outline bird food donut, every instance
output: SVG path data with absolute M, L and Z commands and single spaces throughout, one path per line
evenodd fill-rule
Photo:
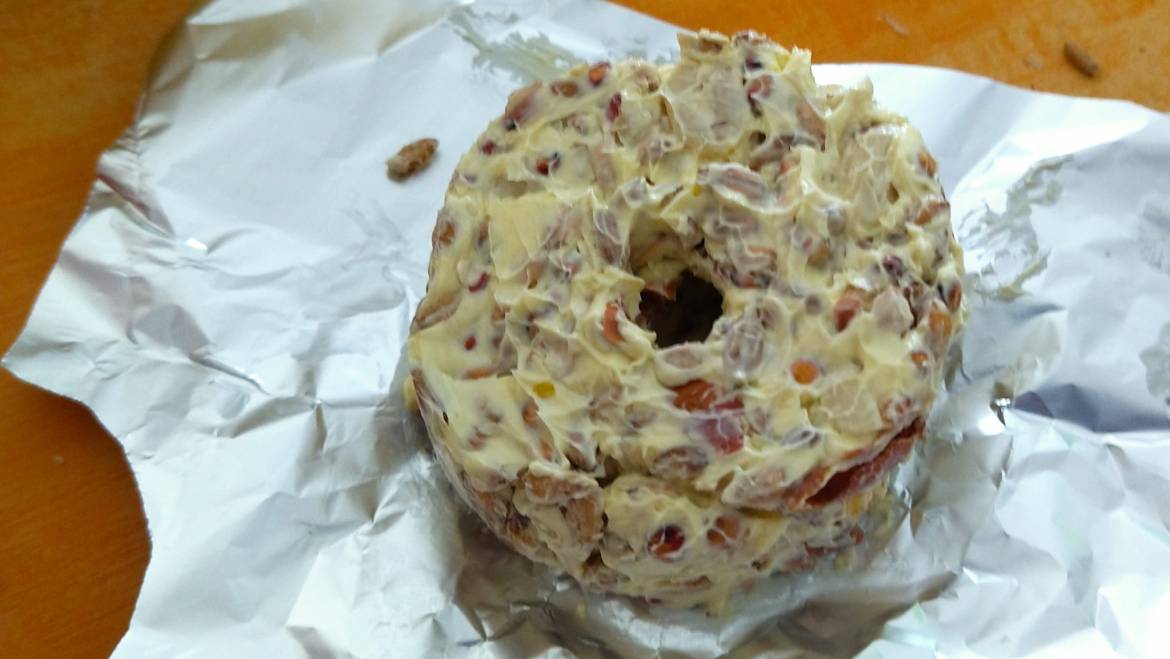
M 427 292 L 414 317 L 408 349 L 414 392 L 439 460 L 458 492 L 495 533 L 520 554 L 567 571 L 588 587 L 685 605 L 713 601 L 770 572 L 800 570 L 863 539 L 867 511 L 888 492 L 888 475 L 921 438 L 952 337 L 962 324 L 962 262 L 933 159 L 907 120 L 876 105 L 868 82 L 852 88 L 816 85 L 805 50 L 789 51 L 751 32 L 729 37 L 703 32 L 680 35 L 681 59 L 663 67 L 640 61 L 586 65 L 516 91 L 457 167 L 434 230 Z

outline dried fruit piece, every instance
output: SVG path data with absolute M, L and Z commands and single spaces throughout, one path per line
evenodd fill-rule
M 723 547 L 733 544 L 738 540 L 740 532 L 739 518 L 735 515 L 725 514 L 716 519 L 712 528 L 707 531 L 706 537 L 711 544 Z
M 740 415 L 725 414 L 712 417 L 699 419 L 697 426 L 698 431 L 719 454 L 724 455 L 736 452 L 742 449 L 744 445 L 744 438 L 742 428 L 740 424 Z
M 523 548 L 530 548 L 538 546 L 539 541 L 529 518 L 518 513 L 513 513 L 505 518 L 504 524 L 505 536 L 514 545 Z
M 738 45 L 742 45 L 763 46 L 769 43 L 768 39 L 759 33 L 752 30 L 742 30 L 732 35 L 732 42 Z
M 765 332 L 759 314 L 746 314 L 734 324 L 727 337 L 723 357 L 725 368 L 734 377 L 742 381 L 747 379 L 762 363 L 765 350 Z
M 622 311 L 621 304 L 615 301 L 607 304 L 604 314 L 602 324 L 602 330 L 604 338 L 613 344 L 617 344 L 621 343 L 622 339 L 618 321 L 619 315 Z
M 810 446 L 820 441 L 823 437 L 822 433 L 815 428 L 805 427 L 799 427 L 790 430 L 779 440 L 779 444 L 786 447 L 795 448 Z
M 649 471 L 654 475 L 665 479 L 680 480 L 691 480 L 701 474 L 709 462 L 706 452 L 697 446 L 679 446 L 660 453 L 651 466 Z
M 814 546 L 806 544 L 805 547 L 806 555 L 814 560 L 837 552 L 840 548 L 831 546 Z
M 816 380 L 820 373 L 820 369 L 816 363 L 808 359 L 800 358 L 793 362 L 790 370 L 795 381 L 801 384 L 809 384 Z
M 534 288 L 538 283 L 546 267 L 545 261 L 531 261 L 526 265 L 525 270 L 526 284 L 529 289 Z
M 713 410 L 724 411 L 738 411 L 744 408 L 743 402 L 740 399 L 736 398 L 714 405 Z
M 489 272 L 483 272 L 468 288 L 469 291 L 474 293 L 484 289 L 490 277 Z
M 800 510 L 808 507 L 807 499 L 822 489 L 831 472 L 830 468 L 819 464 L 808 472 L 798 481 L 780 491 L 778 497 L 784 508 L 790 510 Z
M 918 153 L 917 159 L 920 167 L 931 177 L 935 176 L 937 172 L 937 162 L 929 152 L 923 150 Z
M 535 166 L 536 171 L 543 176 L 547 176 L 558 168 L 560 163 L 560 154 L 555 152 L 548 156 L 542 156 L 537 159 Z
M 918 210 L 914 216 L 914 222 L 920 226 L 928 224 L 936 217 L 945 211 L 949 211 L 950 205 L 947 200 L 939 198 L 932 198 L 921 203 Z
M 396 180 L 402 180 L 409 177 L 422 170 L 431 161 L 438 147 L 438 141 L 433 138 L 423 138 L 403 146 L 396 155 L 387 161 L 387 171 L 389 176 Z
M 543 84 L 538 80 L 514 92 L 509 96 L 503 117 L 505 130 L 515 130 L 531 115 L 534 105 L 536 93 Z
M 629 577 L 614 570 L 605 564 L 601 556 L 600 551 L 595 550 L 581 567 L 585 577 L 606 589 L 610 589 L 621 583 L 629 580 Z
M 704 380 L 696 379 L 674 388 L 675 396 L 673 402 L 674 406 L 689 411 L 708 410 L 717 399 L 717 394 L 712 384 Z
M 749 100 L 754 100 L 758 98 L 765 98 L 771 94 L 773 83 L 773 77 L 769 74 L 764 74 L 754 78 L 747 84 L 746 93 Z
M 697 49 L 701 52 L 711 54 L 722 52 L 723 43 L 705 36 L 699 36 L 697 43 Z
M 675 525 L 667 525 L 655 532 L 648 541 L 647 550 L 656 557 L 665 560 L 672 560 L 685 544 L 685 535 L 681 528 Z
M 849 288 L 845 291 L 835 304 L 833 310 L 834 324 L 837 331 L 844 331 L 849 324 L 862 307 L 862 301 L 858 292 L 854 289 Z
M 826 140 L 826 126 L 825 121 L 807 101 L 802 100 L 796 104 L 796 114 L 801 127 L 808 134 L 813 137 L 819 147 L 823 150 Z
M 752 171 L 758 171 L 768 164 L 781 162 L 781 174 L 786 173 L 787 162 L 783 159 L 790 154 L 795 141 L 795 136 L 790 133 L 777 136 L 755 148 L 749 157 L 747 165 Z
M 955 281 L 944 289 L 944 296 L 947 307 L 953 312 L 957 312 L 960 307 L 962 299 L 962 287 L 961 282 Z
M 937 351 L 941 352 L 949 341 L 953 328 L 952 316 L 940 305 L 935 304 L 931 309 L 928 318 L 928 327 Z
M 849 535 L 851 541 L 856 545 L 861 544 L 864 540 L 865 535 L 863 530 L 859 526 L 855 526 L 850 528 Z
M 610 63 L 606 61 L 602 61 L 594 64 L 588 70 L 587 77 L 590 83 L 595 87 L 601 84 L 601 83 L 605 78 L 610 68 Z
M 541 436 L 538 441 L 537 451 L 543 460 L 550 462 L 554 461 L 556 454 L 556 452 L 549 438 L 545 436 Z
M 563 80 L 557 80 L 550 83 L 550 90 L 553 94 L 566 97 L 572 97 L 576 95 L 578 91 L 578 86 L 575 81 L 561 79 Z
M 480 379 L 493 376 L 497 374 L 496 366 L 482 366 L 469 369 L 465 372 L 465 377 L 468 379 Z
M 888 429 L 902 429 L 911 424 L 918 415 L 919 406 L 917 401 L 902 395 L 896 395 L 885 401 L 880 407 L 880 416 Z
M 923 350 L 914 350 L 910 355 L 912 361 L 920 368 L 925 368 L 929 360 L 929 354 Z
M 844 233 L 848 225 L 848 219 L 844 209 L 838 206 L 833 206 L 826 210 L 826 227 L 831 235 L 840 235 Z
M 637 85 L 642 90 L 649 93 L 653 93 L 659 89 L 661 79 L 657 67 L 647 62 L 633 64 L 633 73 L 631 78 Z
M 923 433 L 924 421 L 919 418 L 888 443 L 886 447 L 871 460 L 835 474 L 814 494 L 807 499 L 807 504 L 815 507 L 826 505 L 867 487 L 875 482 L 889 469 L 903 460 L 909 453 L 916 439 Z
M 772 76 L 769 74 L 763 74 L 752 79 L 747 85 L 745 90 L 747 98 L 752 114 L 756 116 L 760 116 L 762 112 L 759 105 L 759 99 L 765 98 L 770 95 L 772 88 Z
M 606 118 L 610 121 L 615 121 L 620 114 L 622 102 L 622 94 L 619 92 L 612 95 L 608 104 L 606 112 Z
M 679 369 L 694 369 L 702 363 L 702 354 L 697 348 L 695 344 L 682 343 L 658 352 L 657 357 L 667 364 Z
M 618 226 L 618 220 L 608 208 L 602 208 L 593 214 L 593 239 L 597 244 L 597 248 L 601 258 L 607 263 L 618 263 L 624 253 L 625 244 L 622 240 Z
M 418 307 L 412 325 L 412 332 L 417 332 L 432 326 L 449 318 L 453 315 L 460 301 L 458 297 L 449 293 L 444 295 L 428 295 Z
M 534 426 L 538 425 L 540 420 L 538 414 L 538 409 L 534 400 L 528 400 L 522 411 L 522 417 L 525 423 L 530 426 Z
M 595 484 L 590 479 L 570 474 L 563 476 L 545 469 L 538 473 L 533 468 L 524 473 L 522 480 L 526 492 L 532 500 L 542 503 L 564 503 L 570 500 L 587 497 L 597 489 Z
M 465 349 L 469 351 L 474 350 L 477 344 L 477 339 L 474 334 L 469 336 L 465 339 L 464 344 Z
M 452 220 L 448 217 L 441 215 L 432 234 L 432 243 L 433 249 L 449 246 L 453 241 L 455 233 L 455 226 Z
M 573 532 L 577 543 L 583 545 L 594 544 L 600 540 L 604 529 L 604 523 L 599 504 L 591 497 L 584 497 L 569 500 L 564 506 L 563 514 Z
M 819 236 L 809 235 L 802 240 L 800 245 L 803 252 L 807 255 L 807 259 L 810 266 L 819 268 L 827 263 L 831 254 L 831 249 L 827 241 Z
M 698 171 L 698 180 L 712 187 L 723 194 L 734 193 L 741 195 L 751 203 L 760 203 L 766 200 L 771 194 L 768 185 L 760 175 L 754 171 L 739 164 L 730 163 L 706 165 Z M 739 218 L 725 216 L 724 221 L 734 221 Z
M 901 258 L 896 255 L 889 254 L 882 257 L 881 263 L 882 269 L 890 278 L 894 283 L 898 283 L 905 278 L 907 272 L 905 263 Z

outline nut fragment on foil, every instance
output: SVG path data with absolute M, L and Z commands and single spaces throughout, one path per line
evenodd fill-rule
M 387 161 L 387 170 L 388 176 L 396 180 L 402 180 L 412 176 L 427 166 L 433 157 L 438 147 L 438 141 L 433 138 L 423 138 L 410 143 L 401 148 L 397 154 Z
M 519 89 L 460 161 L 433 231 L 428 289 L 414 319 L 407 353 L 417 401 L 442 468 L 461 495 L 491 529 L 519 553 L 568 572 L 587 587 L 683 605 L 718 603 L 731 592 L 772 572 L 802 570 L 865 539 L 871 510 L 886 499 L 891 472 L 921 439 L 953 338 L 963 325 L 962 262 L 934 159 L 907 120 L 876 105 L 868 82 L 852 88 L 816 86 L 807 51 L 789 51 L 750 31 L 729 37 L 708 31 L 680 35 L 681 60 L 661 67 L 637 60 L 583 65 Z

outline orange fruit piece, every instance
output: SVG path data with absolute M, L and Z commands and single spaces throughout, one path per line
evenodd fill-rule
M 819 375 L 820 370 L 816 363 L 808 359 L 801 358 L 794 361 L 791 367 L 791 371 L 794 379 L 801 384 L 809 384 L 816 380 Z
M 621 305 L 615 301 L 607 304 L 604 314 L 602 324 L 603 336 L 612 343 L 617 344 L 621 342 L 622 338 L 618 323 L 618 316 L 621 311 Z

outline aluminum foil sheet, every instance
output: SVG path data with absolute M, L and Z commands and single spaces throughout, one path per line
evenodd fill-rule
M 411 313 L 424 289 L 430 230 L 458 155 L 502 108 L 509 89 L 577 60 L 628 56 L 672 58 L 675 28 L 597 1 L 219 0 L 200 5 L 163 48 L 135 122 L 101 160 L 91 197 L 5 366 L 28 381 L 86 403 L 125 448 L 143 497 L 154 552 L 129 629 L 117 657 L 747 656 L 1166 656 L 1170 636 L 1170 118 L 1132 104 L 1031 93 L 954 71 L 891 65 L 819 66 L 821 83 L 872 78 L 880 101 L 912 118 L 937 156 L 967 260 L 971 308 L 959 364 L 930 421 L 930 438 L 897 477 L 901 506 L 889 512 L 890 537 L 867 547 L 850 568 L 774 578 L 736 599 L 722 618 L 591 594 L 506 550 L 457 504 L 400 397 L 402 350 Z M 403 184 L 385 179 L 384 162 L 401 145 L 425 135 L 441 140 L 437 161 Z

